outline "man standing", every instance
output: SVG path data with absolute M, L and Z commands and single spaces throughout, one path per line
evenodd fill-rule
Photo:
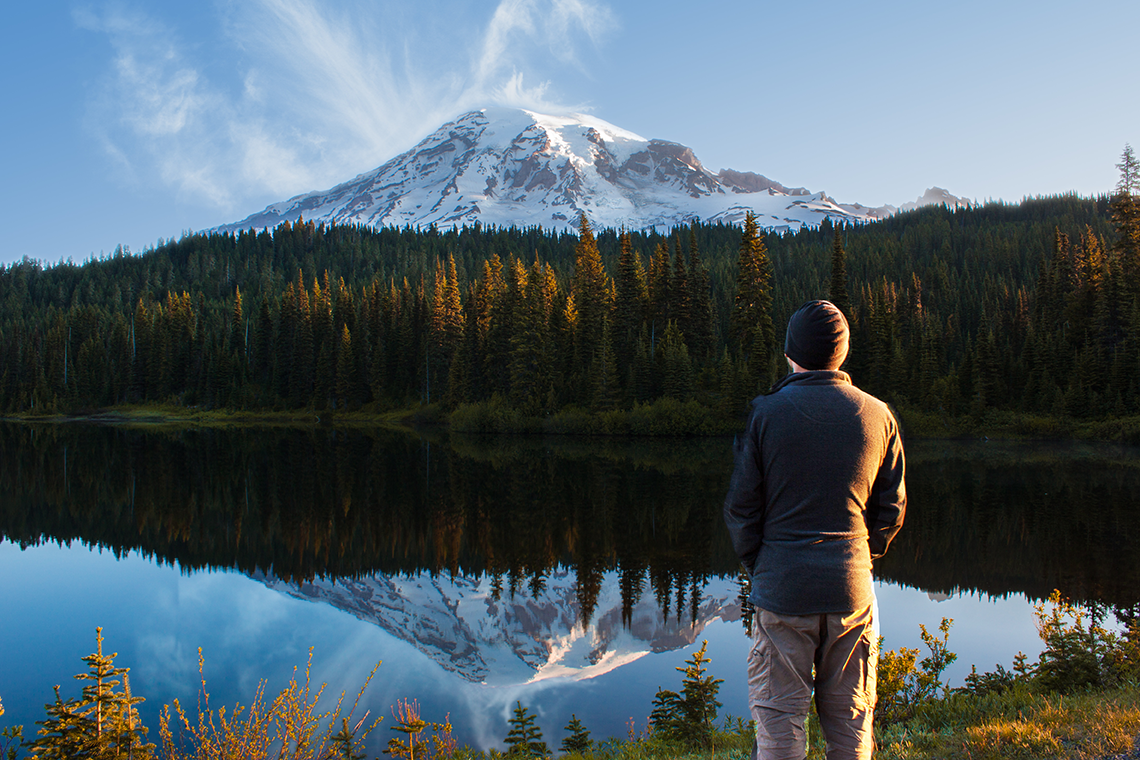
M 902 437 L 897 423 L 885 403 L 853 386 L 849 375 L 839 370 L 848 352 L 849 329 L 843 313 L 828 301 L 810 301 L 789 319 L 784 349 L 791 371 L 766 394 L 755 399 L 746 435 L 736 443 L 736 465 L 724 507 L 724 517 L 738 555 L 751 574 L 754 640 L 748 664 L 750 710 L 756 722 L 756 757 L 799 759 L 805 757 L 805 721 L 813 691 L 829 760 L 872 757 L 872 728 L 878 648 L 871 569 L 872 559 L 882 556 L 903 523 L 906 502 Z

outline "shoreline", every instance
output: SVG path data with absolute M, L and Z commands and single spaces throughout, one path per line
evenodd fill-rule
M 91 424 L 128 427 L 265 428 L 377 428 L 411 430 L 434 428 L 472 436 L 490 435 L 631 438 L 712 438 L 732 436 L 743 430 L 745 419 L 731 421 L 699 416 L 704 407 L 678 402 L 662 413 L 660 405 L 648 405 L 628 410 L 594 412 L 570 407 L 545 417 L 522 415 L 492 401 L 448 411 L 435 404 L 380 411 L 365 408 L 351 411 L 304 409 L 259 411 L 196 408 L 171 405 L 126 405 L 87 410 L 80 413 L 20 414 L 0 416 L 0 422 L 31 424 Z M 1098 442 L 1140 445 L 1140 415 L 1093 420 L 1038 416 L 1006 411 L 990 411 L 980 418 L 967 416 L 954 418 L 904 408 L 896 411 L 907 439 L 922 440 L 1061 442 Z

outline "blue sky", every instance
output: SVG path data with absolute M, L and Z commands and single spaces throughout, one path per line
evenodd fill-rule
M 937 184 L 964 198 L 1009 200 L 1072 191 L 1086 196 L 1111 190 L 1124 143 L 1140 144 L 1140 100 L 1135 82 L 1140 3 L 981 2 L 837 2 L 526 0 L 209 0 L 197 3 L 39 1 L 6 7 L 7 35 L 0 52 L 1 207 L 9 232 L 0 245 L 0 261 L 85 259 L 124 244 L 137 251 L 161 239 L 243 218 L 270 203 L 344 181 L 407 149 L 442 122 L 472 108 L 501 103 L 549 111 L 584 111 L 645 136 L 690 145 L 707 168 L 753 171 L 848 202 L 901 204 Z

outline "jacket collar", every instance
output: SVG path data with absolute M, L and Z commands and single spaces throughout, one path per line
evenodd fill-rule
M 790 372 L 774 384 L 765 395 L 773 394 L 788 386 L 814 386 L 851 384 L 851 378 L 847 373 L 841 370 L 812 370 L 794 373 Z

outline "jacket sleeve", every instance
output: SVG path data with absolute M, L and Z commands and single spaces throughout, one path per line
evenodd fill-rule
M 901 433 L 893 416 L 888 416 L 888 435 L 887 450 L 872 487 L 871 496 L 865 516 L 868 530 L 871 558 L 875 559 L 884 555 L 893 539 L 899 531 L 904 521 L 906 504 L 905 477 L 905 464 Z
M 756 428 L 757 420 L 753 414 L 745 436 L 734 443 L 735 465 L 723 511 L 725 522 L 737 555 L 749 573 L 753 572 L 762 541 L 765 506 L 763 492 L 763 474 L 760 463 L 758 437 Z

